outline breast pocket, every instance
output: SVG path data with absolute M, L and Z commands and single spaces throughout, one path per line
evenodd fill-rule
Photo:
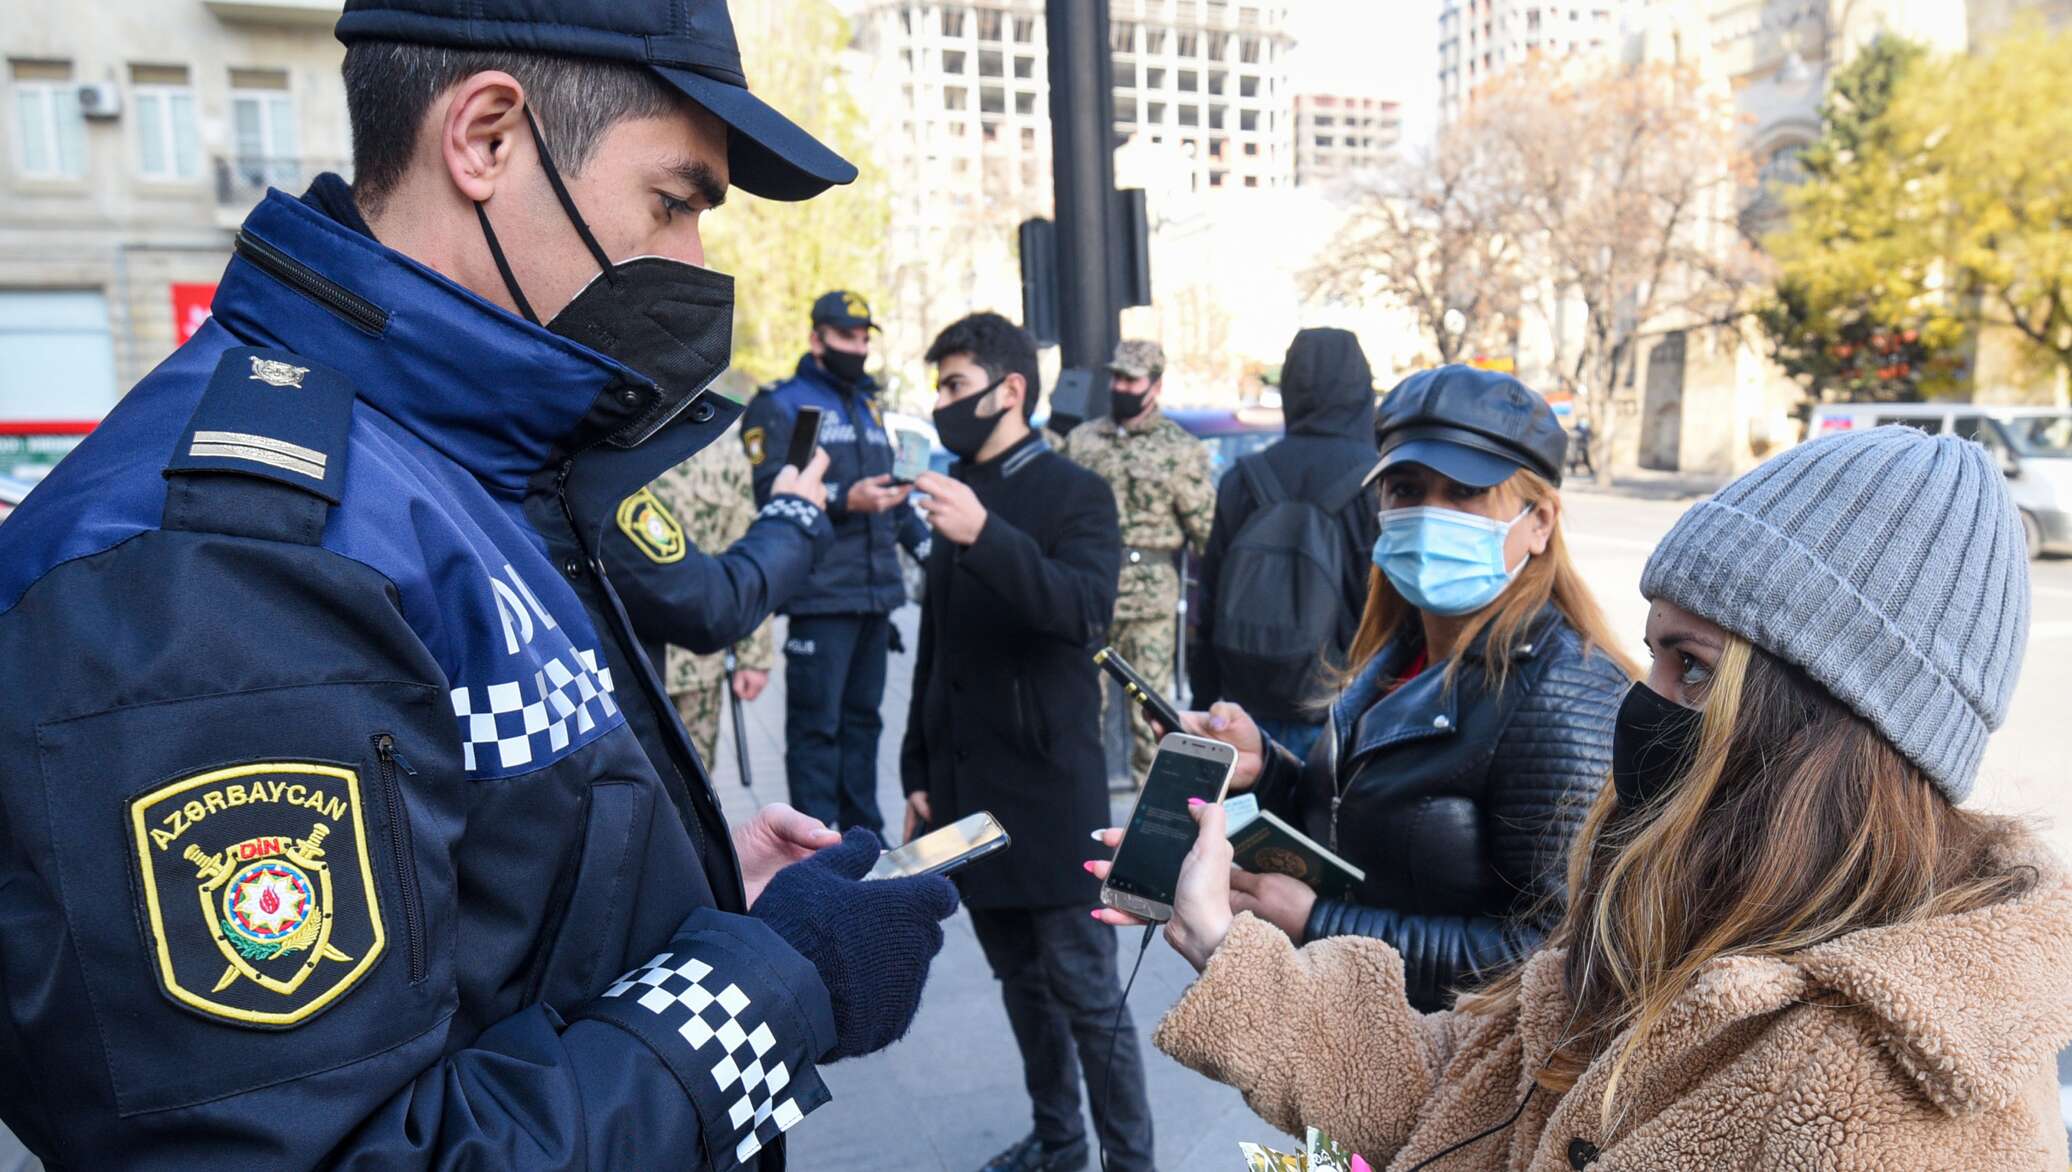
M 60 899 L 104 1046 L 118 1111 L 124 1115 L 194 1104 L 350 1063 L 416 1036 L 452 1012 L 452 892 L 445 868 L 422 866 L 427 851 L 441 851 L 436 825 L 458 823 L 421 769 L 416 793 L 397 763 L 396 745 L 415 748 L 419 762 L 430 766 L 453 736 L 435 689 L 396 684 L 331 684 L 276 689 L 135 706 L 38 725 L 36 735 Z

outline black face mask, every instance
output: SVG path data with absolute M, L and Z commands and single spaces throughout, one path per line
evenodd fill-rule
M 580 238 L 598 263 L 601 272 L 544 327 L 619 362 L 652 381 L 661 392 L 647 410 L 609 438 L 614 446 L 631 447 L 651 436 L 701 394 L 730 364 L 734 297 L 732 277 L 687 263 L 649 255 L 614 265 L 586 225 L 555 166 L 529 106 L 523 110 L 535 140 L 544 174 Z M 481 203 L 476 204 L 478 219 L 493 258 L 515 304 L 529 321 L 540 324 L 511 269 Z
M 1133 419 L 1142 414 L 1144 410 L 1148 392 L 1125 392 L 1111 389 L 1111 404 L 1110 411 L 1112 420 L 1119 424 Z
M 1620 809 L 1631 812 L 1645 806 L 1686 773 L 1696 753 L 1701 712 L 1670 701 L 1638 681 L 1631 687 L 1616 716 L 1612 748 L 1612 777 Z
M 974 459 L 998 426 L 1005 414 L 1004 410 L 982 415 L 978 411 L 979 404 L 1004 382 L 1004 376 L 979 392 L 933 411 L 933 421 L 944 448 L 964 460 Z
M 839 350 L 831 346 L 825 346 L 819 360 L 826 372 L 844 386 L 854 386 L 863 378 L 866 355 Z

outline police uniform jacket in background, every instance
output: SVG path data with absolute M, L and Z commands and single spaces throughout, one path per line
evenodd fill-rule
M 973 908 L 1094 906 L 1099 886 L 1081 867 L 1088 834 L 1109 821 L 1106 775 L 1098 736 L 1099 670 L 1089 658 L 1114 609 L 1118 543 L 1115 502 L 1103 481 L 1058 456 L 1035 436 L 987 464 L 952 468 L 989 512 L 984 528 L 968 548 L 939 540 L 930 554 L 909 720 L 900 760 L 904 791 L 927 790 L 936 827 L 981 810 L 993 811 L 1013 838 L 1012 848 L 957 872 L 964 898 Z
M 726 550 L 760 524 L 752 482 L 752 469 L 740 444 L 737 429 L 655 481 L 648 489 L 680 525 L 689 550 Z M 697 644 L 673 644 L 666 649 L 666 665 L 660 663 L 667 688 L 696 747 L 710 766 L 718 743 L 721 715 L 726 703 L 725 653 L 702 641 Z M 740 669 L 767 672 L 775 670 L 774 647 L 768 613 L 784 602 L 792 591 L 771 589 L 766 593 L 762 619 L 749 634 L 735 636 L 730 649 Z M 805 582 L 812 566 L 809 560 L 793 578 L 764 571 L 764 583 L 790 582 L 793 590 Z
M 674 646 L 709 655 L 749 637 L 778 607 L 808 585 L 818 557 L 831 547 L 834 533 L 824 511 L 799 497 L 781 496 L 764 505 L 730 544 L 720 525 L 753 497 L 724 497 L 728 467 L 740 465 L 738 455 L 725 452 L 728 443 L 716 443 L 697 457 L 620 503 L 603 539 L 604 561 L 648 657 L 658 673 L 668 667 L 668 648 Z M 713 460 L 716 483 L 699 498 L 696 467 Z
M 819 561 L 809 583 L 782 607 L 788 615 L 888 614 L 906 603 L 897 549 L 901 547 L 922 558 L 929 535 L 925 523 L 912 507 L 901 506 L 885 512 L 853 514 L 846 508 L 846 495 L 854 482 L 893 472 L 894 454 L 876 402 L 877 383 L 866 373 L 852 386 L 841 385 L 810 353 L 802 356 L 793 376 L 762 391 L 751 402 L 743 421 L 742 441 L 754 469 L 758 503 L 768 503 L 771 485 L 784 462 L 799 407 L 811 405 L 824 411 L 818 440 L 831 459 L 824 477 L 835 540 Z
M 507 313 L 309 204 L 273 191 L 246 220 L 206 326 L 121 401 L 0 530 L 0 981 L 6 1017 L 0 1113 L 32 1149 L 79 1168 L 369 1166 L 603 1167 L 666 1161 L 685 1168 L 778 1167 L 777 1133 L 829 1097 L 814 1064 L 836 1042 L 829 995 L 814 967 L 747 910 L 728 830 L 713 792 L 599 563 L 600 543 L 626 497 L 725 432 L 737 409 L 707 393 L 636 447 L 611 442 L 655 406 L 658 386 L 625 366 Z M 753 1061 L 782 1080 L 714 1077 Z
M 1354 335 L 1342 329 L 1316 328 L 1299 331 L 1286 354 L 1280 385 L 1286 436 L 1250 459 L 1262 461 L 1290 500 L 1320 501 L 1349 476 L 1356 478 L 1375 464 L 1373 375 Z M 1240 704 L 1257 719 L 1314 722 L 1329 695 L 1321 669 L 1308 687 L 1291 692 L 1270 689 L 1242 672 L 1226 672 L 1213 650 L 1218 579 L 1232 540 L 1260 506 L 1245 477 L 1226 473 L 1218 484 L 1213 528 L 1201 563 L 1199 607 L 1192 612 L 1200 645 L 1188 658 L 1192 694 L 1198 707 L 1220 699 Z M 1378 534 L 1376 493 L 1371 488 L 1356 493 L 1337 513 L 1337 526 L 1347 551 L 1336 637 L 1319 659 L 1319 668 L 1342 664 L 1365 606 L 1371 567 L 1370 552 Z
M 1445 1006 L 1453 988 L 1529 954 L 1558 915 L 1564 884 L 1566 850 L 1594 795 L 1610 772 L 1612 724 L 1631 679 L 1608 655 L 1588 651 L 1557 609 L 1549 606 L 1519 649 L 1502 692 L 1492 691 L 1479 644 L 1463 650 L 1450 688 L 1441 663 L 1388 690 L 1423 654 L 1422 632 L 1415 623 L 1376 654 L 1331 706 L 1326 728 L 1305 764 L 1275 746 L 1256 785 L 1261 804 L 1367 873 L 1351 901 L 1317 900 L 1307 924 L 1306 939 L 1355 934 L 1383 938 L 1402 954 L 1410 1004 L 1428 1012 Z

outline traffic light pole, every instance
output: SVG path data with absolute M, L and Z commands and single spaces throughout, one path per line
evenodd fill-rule
M 1047 0 L 1047 32 L 1055 194 L 1059 327 L 1062 366 L 1066 370 L 1095 371 L 1110 358 L 1120 333 L 1118 275 L 1121 255 L 1114 216 L 1113 69 L 1109 45 L 1109 0 Z M 1105 410 L 1105 379 L 1096 379 L 1096 409 Z

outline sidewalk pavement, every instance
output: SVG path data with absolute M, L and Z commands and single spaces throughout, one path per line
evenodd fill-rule
M 795 1129 L 789 1142 L 792 1166 L 822 1172 L 975 1172 L 987 1159 L 1023 1137 L 1031 1128 L 1029 1101 L 1022 1086 L 1020 1062 L 996 984 L 979 950 L 967 913 L 960 911 L 946 926 L 946 944 L 935 964 L 911 1035 L 882 1053 L 831 1065 L 822 1072 L 835 1098 Z M 1192 969 L 1161 938 L 1153 940 L 1129 1002 L 1143 1048 L 1160 1168 L 1214 1171 L 1244 1167 L 1236 1146 L 1239 1140 L 1292 1142 L 1253 1115 L 1236 1092 L 1192 1073 L 1148 1046 L 1150 1029 L 1193 979 Z M 724 722 L 713 778 L 730 821 L 748 817 L 761 804 L 784 799 L 782 666 L 765 694 L 746 710 L 753 789 L 741 787 L 729 720 Z M 888 672 L 879 768 L 879 803 L 892 837 L 902 828 L 904 803 L 898 780 L 898 747 L 905 730 L 912 668 L 912 651 L 894 656 Z M 894 616 L 909 649 L 916 647 L 916 609 L 909 607 Z M 1119 942 L 1126 976 L 1141 936 L 1132 930 Z M 1130 795 L 1118 795 L 1117 818 L 1127 812 Z
M 1571 473 L 1562 483 L 1562 491 L 1621 496 L 1633 499 L 1664 501 L 1693 501 L 1714 494 L 1732 479 L 1731 475 L 1671 472 L 1634 468 L 1614 469 L 1612 485 L 1602 486 L 1589 474 Z

